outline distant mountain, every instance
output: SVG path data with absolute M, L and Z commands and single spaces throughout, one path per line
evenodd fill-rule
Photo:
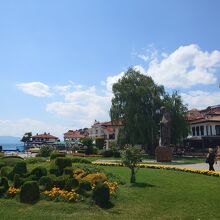
M 20 137 L 8 136 L 0 136 L 0 145 L 7 144 L 21 144 L 20 140 L 22 139 Z

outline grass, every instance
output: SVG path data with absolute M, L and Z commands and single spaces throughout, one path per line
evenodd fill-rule
M 182 220 L 201 219 L 220 219 L 220 214 L 219 210 L 220 198 L 219 196 L 220 192 L 220 178 L 174 171 L 145 169 L 140 169 L 137 174 L 137 184 L 131 186 L 129 183 L 129 177 L 130 173 L 128 168 L 120 167 L 102 167 L 107 171 L 112 172 L 120 176 L 126 180 L 127 184 L 120 187 L 118 198 L 114 202 L 114 207 L 110 209 L 102 209 L 87 202 L 82 202 L 73 204 L 58 202 L 40 201 L 34 205 L 21 204 L 14 199 L 0 199 L 0 215 L 2 220 L 19 219 L 25 220 L 34 219 L 48 220 L 53 219 L 78 219 L 82 220 L 91 219 L 103 219 L 107 220 L 114 219 L 126 220 L 135 219 L 153 219 L 160 220 L 177 219 Z M 37 165 L 31 164 L 30 169 Z M 48 167 L 48 162 L 43 163 Z

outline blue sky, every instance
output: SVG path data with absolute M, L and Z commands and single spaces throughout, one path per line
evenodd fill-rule
M 94 120 L 109 120 L 108 113 L 111 97 L 111 85 L 121 77 L 128 67 L 133 66 L 144 74 L 151 75 L 157 83 L 165 85 L 167 91 L 177 90 L 182 94 L 184 102 L 191 107 L 203 108 L 209 105 L 220 104 L 220 90 L 218 86 L 220 79 L 220 42 L 219 15 L 220 2 L 216 0 L 206 1 L 155 0 L 150 1 L 132 0 L 115 0 L 107 1 L 99 0 L 57 1 L 41 0 L 0 1 L 0 97 L 1 103 L 0 126 L 0 135 L 21 135 L 26 131 L 40 132 L 47 131 L 62 137 L 64 130 L 90 126 Z

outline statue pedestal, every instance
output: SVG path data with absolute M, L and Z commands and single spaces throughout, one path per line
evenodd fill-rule
M 172 158 L 172 154 L 173 150 L 171 147 L 158 146 L 155 151 L 155 154 L 157 162 L 171 162 Z

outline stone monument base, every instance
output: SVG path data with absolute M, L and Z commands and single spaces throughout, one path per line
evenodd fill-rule
M 172 158 L 172 154 L 173 150 L 171 147 L 158 146 L 155 151 L 155 154 L 157 162 L 171 162 Z

